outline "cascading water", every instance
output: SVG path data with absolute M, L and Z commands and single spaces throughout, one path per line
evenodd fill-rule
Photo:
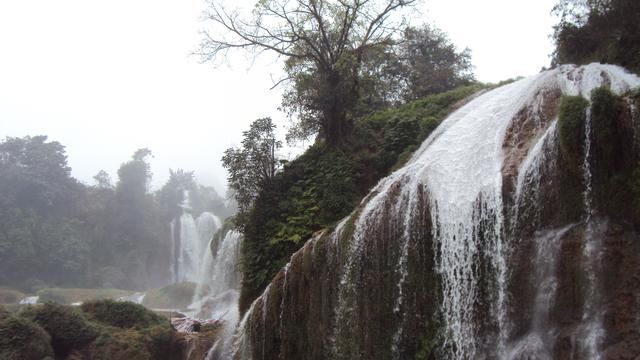
M 267 358 L 332 358 L 343 359 L 404 358 L 420 352 L 449 359 L 530 358 L 559 358 L 576 336 L 582 336 L 575 357 L 598 357 L 602 328 L 597 326 L 599 301 L 577 303 L 585 316 L 557 321 L 551 318 L 565 316 L 558 310 L 579 300 L 582 289 L 570 290 L 571 276 L 586 268 L 595 277 L 584 282 L 589 298 L 598 299 L 597 257 L 592 240 L 603 236 L 603 231 L 590 231 L 590 217 L 578 219 L 588 225 L 569 223 L 554 213 L 552 200 L 560 181 L 552 175 L 560 170 L 556 116 L 560 95 L 581 95 L 588 98 L 594 89 L 605 85 L 618 95 L 640 84 L 640 79 L 614 66 L 592 64 L 584 67 L 564 66 L 494 89 L 470 101 L 443 121 L 404 167 L 381 181 L 348 220 L 341 222 L 331 236 L 318 236 L 292 257 L 286 268 L 286 284 L 282 271 L 263 295 L 251 307 L 238 328 L 235 359 Z M 269 334 L 262 331 L 268 323 L 295 327 L 304 334 L 288 339 L 295 330 Z M 584 181 L 585 211 L 590 213 L 591 182 Z M 270 309 L 285 303 L 290 310 L 275 319 Z M 588 146 L 585 157 L 585 172 L 591 168 Z M 291 288 L 274 300 L 275 289 Z M 577 260 L 561 258 L 567 254 L 577 256 Z M 575 334 L 577 328 L 588 329 L 584 334 Z M 564 189 L 572 190 L 572 178 Z M 327 246 L 335 249 L 317 252 Z M 424 338 L 413 336 L 417 330 Z
M 174 252 L 173 250 L 172 267 L 173 283 L 185 281 L 194 282 L 198 280 L 201 249 L 201 244 L 196 223 L 191 215 L 185 211 L 179 218 L 175 219 L 171 222 L 171 228 Z
M 206 254 L 210 253 L 208 246 L 215 233 L 221 226 L 221 221 L 217 216 L 209 212 L 204 212 L 195 220 L 190 213 L 191 209 L 189 195 L 189 191 L 183 191 L 183 201 L 178 205 L 182 210 L 182 214 L 177 218 L 171 221 L 170 226 L 172 243 L 171 260 L 170 264 L 173 283 L 186 281 L 200 283 L 202 278 L 205 274 L 202 273 L 203 264 L 207 261 Z
M 242 237 L 239 232 L 232 230 L 227 232 L 220 242 L 209 248 L 215 248 L 216 252 L 212 255 L 211 251 L 207 249 L 201 273 L 200 281 L 198 284 L 192 305 L 189 307 L 195 310 L 190 316 L 200 319 L 224 321 L 224 330 L 222 335 L 209 351 L 207 359 L 224 358 L 227 354 L 233 332 L 239 319 L 238 306 L 239 289 L 241 279 L 238 267 L 241 241 Z M 214 237 L 211 242 L 215 241 Z

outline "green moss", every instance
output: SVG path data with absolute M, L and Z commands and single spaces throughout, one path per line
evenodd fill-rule
M 578 166 L 579 162 L 582 157 L 582 148 L 584 140 L 584 127 L 586 116 L 586 111 L 589 104 L 587 100 L 579 96 L 563 96 L 561 100 L 558 121 L 558 129 L 560 141 L 560 146 L 563 153 L 573 166 Z
M 196 284 L 189 282 L 184 282 L 180 283 L 172 284 L 159 289 L 148 290 L 143 301 L 143 305 L 150 308 L 179 309 L 188 307 L 191 303 L 195 292 Z
M 66 354 L 72 347 L 88 343 L 98 336 L 98 330 L 93 324 L 89 323 L 82 313 L 77 308 L 50 303 L 27 308 L 20 313 L 19 316 L 34 322 L 42 327 L 52 337 L 52 344 L 56 354 Z
M 89 319 L 104 324 L 124 328 L 130 328 L 134 327 L 145 328 L 167 322 L 164 318 L 147 309 L 141 305 L 128 302 L 109 300 L 102 300 L 89 302 L 82 304 L 81 309 Z
M 7 360 L 38 360 L 53 356 L 53 350 L 50 344 L 51 337 L 39 326 L 24 318 L 13 316 L 9 316 L 4 318 L 0 318 L 0 359 Z

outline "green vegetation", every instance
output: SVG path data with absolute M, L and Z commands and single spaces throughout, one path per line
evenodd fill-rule
M 16 316 L 0 316 L 0 359 L 7 360 L 39 360 L 47 358 L 52 359 L 54 354 L 53 350 L 50 344 L 51 338 L 41 327 L 24 318 Z
M 169 181 L 156 193 L 149 192 L 151 174 L 148 159 L 152 153 L 147 149 L 141 149 L 119 167 L 117 182 L 113 185 L 107 173 L 101 170 L 95 177 L 96 183 L 92 186 L 82 184 L 72 177 L 63 145 L 44 136 L 27 137 L 21 138 L 7 138 L 0 142 L 0 284 L 32 294 L 45 287 L 67 287 L 143 289 L 165 285 L 171 273 L 167 264 L 171 251 L 168 223 L 183 211 L 177 207 L 182 200 L 184 190 L 189 190 L 194 213 L 214 210 L 221 217 L 229 214 L 223 200 L 214 190 L 197 184 L 192 173 L 180 170 L 170 171 Z M 59 293 L 45 294 L 43 300 L 65 303 L 83 300 L 61 298 Z M 0 302 L 14 300 L 2 297 L 19 295 L 0 288 Z
M 234 196 L 238 204 L 238 211 L 236 215 L 240 228 L 246 222 L 245 218 L 248 214 L 261 188 L 274 177 L 281 165 L 276 156 L 277 151 L 281 146 L 281 142 L 276 140 L 275 132 L 276 126 L 270 118 L 262 118 L 251 122 L 249 130 L 243 132 L 242 148 L 227 148 L 222 159 L 223 166 L 228 172 L 228 179 L 229 188 L 234 192 Z
M 46 288 L 41 290 L 37 294 L 39 297 L 39 302 L 43 303 L 48 302 L 52 302 L 60 304 L 70 304 L 92 300 L 105 299 L 116 299 L 124 296 L 128 296 L 132 294 L 130 291 L 115 289 L 91 289 L 69 288 Z
M 580 96 L 564 96 L 561 100 L 558 121 L 558 129 L 561 149 L 565 155 L 576 169 L 579 165 L 582 158 L 584 138 L 584 127 L 586 116 L 586 111 L 589 104 L 587 100 Z
M 302 155 L 284 166 L 283 170 L 267 183 L 257 197 L 253 208 L 244 227 L 245 237 L 242 253 L 243 284 L 240 303 L 240 307 L 243 311 L 259 294 L 271 279 L 287 262 L 292 254 L 315 232 L 333 224 L 351 212 L 363 196 L 384 176 L 408 159 L 410 155 L 441 121 L 466 98 L 486 87 L 478 84 L 462 87 L 446 93 L 434 95 L 395 108 L 382 111 L 356 121 L 352 137 L 339 146 L 329 146 L 322 142 L 316 143 Z
M 553 62 L 555 64 L 573 63 L 582 64 L 597 62 L 617 64 L 636 72 L 640 71 L 640 24 L 638 20 L 640 13 L 640 2 L 632 0 L 560 0 L 554 11 L 562 20 L 555 27 L 554 37 L 556 45 Z
M 196 284 L 189 282 L 183 282 L 165 286 L 164 288 L 149 290 L 146 294 L 143 300 L 143 304 L 147 307 L 151 308 L 168 309 L 180 309 L 185 308 L 190 305 L 195 292 Z
M 166 322 L 166 319 L 158 315 L 141 305 L 126 301 L 116 301 L 108 299 L 107 300 L 93 301 L 82 304 L 81 308 L 90 320 L 96 321 L 107 325 L 124 328 L 130 328 L 135 326 L 148 327 Z
M 15 360 L 35 360 L 73 357 L 110 360 L 147 359 L 171 359 L 181 352 L 176 347 L 175 336 L 172 332 L 168 321 L 139 305 L 126 302 L 117 302 L 110 300 L 101 300 L 88 303 L 79 308 L 54 304 L 48 304 L 32 306 L 15 315 L 0 314 L 0 359 Z
M 95 325 L 91 324 L 79 310 L 72 307 L 50 303 L 25 309 L 18 315 L 41 326 L 51 337 L 51 343 L 56 354 L 67 354 L 72 348 L 84 345 L 95 339 L 98 335 L 98 331 Z

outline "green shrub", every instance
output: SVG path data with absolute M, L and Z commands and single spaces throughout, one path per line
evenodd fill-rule
M 147 291 L 142 304 L 150 308 L 179 309 L 188 307 L 191 303 L 195 292 L 196 284 L 189 282 L 184 282 L 180 283 L 172 284 L 159 289 L 155 289 Z
M 53 350 L 50 344 L 51 337 L 39 326 L 24 318 L 13 316 L 0 318 L 0 359 L 7 360 L 40 360 L 53 355 Z
M 141 305 L 125 301 L 116 301 L 108 299 L 106 300 L 98 300 L 89 302 L 82 304 L 81 309 L 89 319 L 95 321 L 108 325 L 124 328 L 140 327 L 144 328 L 159 324 L 166 321 L 160 316 Z
M 95 326 L 88 322 L 82 313 L 75 308 L 67 306 L 51 303 L 30 307 L 22 311 L 19 315 L 24 318 L 34 322 L 39 325 L 51 336 L 53 348 L 57 354 L 65 354 L 73 347 L 90 342 L 98 336 L 98 332 Z

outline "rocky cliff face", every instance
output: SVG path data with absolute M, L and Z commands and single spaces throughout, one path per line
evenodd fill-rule
M 237 330 L 233 356 L 237 359 L 494 359 L 578 359 L 589 358 L 628 359 L 640 354 L 640 195 L 640 177 L 637 135 L 640 125 L 636 113 L 639 97 L 630 90 L 640 85 L 640 79 L 617 67 L 594 64 L 583 67 L 564 66 L 499 88 L 478 97 L 451 115 L 425 142 L 406 166 L 382 181 L 347 219 L 310 239 L 251 306 Z

